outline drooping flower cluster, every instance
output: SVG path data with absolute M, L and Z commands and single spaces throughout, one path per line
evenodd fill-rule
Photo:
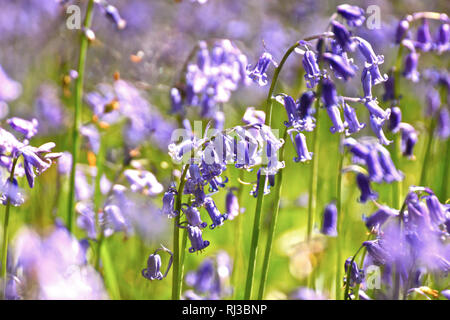
M 207 223 L 201 220 L 199 208 L 204 207 L 211 219 L 210 229 L 213 229 L 222 225 L 229 215 L 236 216 L 239 212 L 236 205 L 236 200 L 232 193 L 227 199 L 227 213 L 221 214 L 211 196 L 225 187 L 228 179 L 222 175 L 229 164 L 233 164 L 237 168 L 251 171 L 254 166 L 265 165 L 258 170 L 256 187 L 251 191 L 255 197 L 259 187 L 263 187 L 265 194 L 269 192 L 268 180 L 271 187 L 274 183 L 274 176 L 279 169 L 284 167 L 284 163 L 278 161 L 277 152 L 285 142 L 281 139 L 277 138 L 270 128 L 263 124 L 265 115 L 249 107 L 243 119 L 245 126 L 238 126 L 222 131 L 210 133 L 207 127 L 204 138 L 198 138 L 189 129 L 180 143 L 172 143 L 169 147 L 169 153 L 174 161 L 178 163 L 182 162 L 189 166 L 186 173 L 186 182 L 182 193 L 191 195 L 193 201 L 182 205 L 181 209 L 186 218 L 185 225 L 180 227 L 188 229 L 188 235 L 192 245 L 189 251 L 193 252 L 204 249 L 210 243 L 202 239 L 202 229 L 206 227 Z M 180 214 L 174 207 L 177 191 L 171 186 L 164 196 L 162 212 L 170 217 Z M 265 185 L 261 186 L 261 175 L 268 175 L 269 179 L 263 179 Z M 211 134 L 209 139 L 206 134 Z
M 200 107 L 200 116 L 204 118 L 215 120 L 215 128 L 223 130 L 224 115 L 220 107 L 223 104 L 229 101 L 232 92 L 238 89 L 239 85 L 247 85 L 250 79 L 246 76 L 247 58 L 229 39 L 223 39 L 215 42 L 209 49 L 208 43 L 204 41 L 199 42 L 197 46 L 196 61 L 187 65 L 184 82 L 172 88 L 170 94 L 172 106 L 172 112 L 177 113 L 184 114 L 186 111 L 185 107 Z
M 403 76 L 404 76 L 414 82 L 419 81 L 419 77 L 420 75 L 417 69 L 420 52 L 427 52 L 432 51 L 441 54 L 449 50 L 450 48 L 450 21 L 447 14 L 423 13 L 418 12 L 411 15 L 407 15 L 404 19 L 400 20 L 395 33 L 395 44 L 401 44 L 410 51 L 406 56 L 404 62 Z M 434 37 L 431 34 L 429 23 L 434 20 L 440 24 Z M 416 35 L 415 40 L 411 34 L 411 25 L 420 20 L 420 24 L 416 29 Z
M 367 173 L 363 173 L 360 169 L 356 178 L 357 184 L 361 192 L 360 201 L 364 203 L 368 200 L 375 200 L 379 196 L 370 187 L 370 182 L 381 183 L 383 182 L 390 183 L 403 180 L 404 176 L 401 171 L 397 170 L 391 158 L 389 151 L 380 144 L 375 141 L 368 139 L 361 139 L 358 141 L 353 138 L 346 138 L 343 142 L 343 144 L 353 156 L 352 161 L 357 164 L 367 166 Z
M 394 282 L 398 279 L 400 291 L 410 293 L 424 285 L 423 279 L 426 274 L 432 274 L 436 277 L 446 277 L 450 271 L 450 253 L 448 241 L 450 234 L 449 224 L 450 218 L 450 208 L 440 202 L 431 189 L 412 186 L 400 211 L 383 206 L 373 214 L 365 219 L 366 226 L 378 235 L 375 240 L 365 241 L 363 245 L 368 253 L 364 262 L 365 269 L 373 265 L 381 267 L 382 272 L 381 277 L 384 287 L 382 291 L 378 290 L 372 291 L 379 297 L 391 298 L 394 293 Z

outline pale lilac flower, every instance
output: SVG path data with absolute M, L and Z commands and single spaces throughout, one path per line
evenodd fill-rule
M 182 210 L 186 217 L 188 224 L 195 227 L 204 228 L 207 226 L 207 223 L 201 220 L 201 216 L 199 211 L 196 207 L 192 206 L 188 206 L 187 204 L 183 204 L 182 206 Z
M 124 171 L 124 174 L 130 184 L 130 187 L 133 192 L 142 192 L 151 196 L 156 195 L 162 192 L 164 188 L 157 180 L 153 173 L 149 172 L 150 171 L 142 170 L 128 169 Z
M 202 250 L 209 246 L 210 242 L 206 240 L 203 240 L 202 236 L 202 232 L 200 228 L 195 226 L 188 226 L 187 230 L 188 232 L 188 236 L 191 243 L 191 247 L 189 248 L 189 252 L 191 253 Z
M 346 135 L 348 135 L 359 132 L 361 130 L 365 127 L 365 123 L 360 123 L 357 117 L 355 109 L 354 109 L 347 104 L 347 103 L 343 102 L 343 110 L 344 118 L 348 127 L 348 129 L 346 129 Z
M 37 119 L 34 118 L 30 121 L 21 118 L 15 117 L 7 119 L 7 123 L 16 131 L 22 134 L 23 134 L 26 139 L 30 139 L 37 134 L 38 130 L 39 123 L 38 123 Z
M 264 86 L 268 83 L 268 78 L 266 73 L 267 69 L 271 62 L 272 63 L 273 63 L 275 67 L 278 67 L 278 65 L 275 61 L 270 53 L 266 52 L 264 52 L 259 59 L 256 65 L 252 67 L 250 64 L 247 67 L 247 73 L 248 77 L 252 79 L 255 82 L 259 84 L 259 86 Z

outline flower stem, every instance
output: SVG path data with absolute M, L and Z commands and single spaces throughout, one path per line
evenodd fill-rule
M 239 278 L 241 273 L 238 271 L 243 269 L 243 261 L 242 246 L 240 245 L 242 237 L 243 229 L 242 231 L 243 222 L 242 224 L 243 217 L 239 215 L 235 219 L 237 220 L 236 223 L 234 242 L 235 248 L 234 262 L 232 277 L 231 281 L 235 289 L 233 293 L 235 299 L 237 298 L 238 290 L 236 290 L 239 282 Z M 238 201 L 239 207 L 239 211 L 242 207 L 243 184 L 239 183 L 237 194 Z M 239 170 L 239 180 L 244 180 L 244 176 L 245 172 L 244 170 Z
M 430 124 L 428 128 L 428 138 L 424 156 L 422 164 L 420 179 L 419 186 L 425 186 L 426 182 L 426 169 L 430 167 L 429 159 L 433 142 L 434 132 L 435 128 L 435 124 L 434 117 L 430 119 Z
M 316 209 L 317 203 L 317 195 L 318 173 L 318 165 L 320 145 L 320 129 L 319 124 L 320 106 L 321 86 L 321 82 L 317 92 L 316 109 L 316 127 L 313 133 L 313 155 L 311 173 L 309 186 L 308 209 L 307 234 L 307 240 L 310 240 L 312 232 L 312 228 L 314 223 Z
M 9 226 L 10 206 L 10 197 L 8 194 L 5 212 L 3 231 L 2 253 L 1 266 L 1 271 L 0 278 L 3 279 L 3 284 L 4 284 L 2 292 L 4 297 L 5 297 L 7 282 L 7 264 L 8 242 L 8 230 Z M 13 161 L 10 175 L 9 179 L 9 183 L 13 184 L 15 168 L 18 160 L 17 156 Z
M 258 187 L 257 200 L 256 204 L 251 242 L 249 261 L 248 267 L 246 284 L 244 296 L 244 300 L 249 300 L 251 299 L 255 268 L 256 264 L 257 251 L 258 249 L 259 235 L 261 227 L 261 210 L 262 206 L 265 187 L 267 179 L 267 175 L 261 173 L 262 176 Z
M 365 246 L 361 245 L 353 257 L 348 267 L 348 268 L 346 276 L 346 283 L 344 296 L 344 300 L 348 300 L 349 296 L 348 294 L 349 292 L 350 285 L 350 281 L 349 281 L 353 263 L 356 257 L 362 248 Z
M 275 192 L 274 207 L 274 211 L 272 217 L 267 240 L 264 257 L 262 270 L 262 274 L 260 279 L 260 283 L 258 295 L 258 300 L 262 300 L 264 296 L 265 288 L 267 280 L 270 259 L 275 231 L 280 204 L 283 176 L 283 172 L 281 169 L 277 175 L 279 180 L 276 183 L 277 186 Z M 282 144 L 284 145 L 280 148 L 280 162 L 284 161 L 284 149 L 286 144 Z M 283 140 L 286 140 L 287 132 L 287 128 L 285 128 L 283 136 Z
M 186 175 L 189 168 L 189 164 L 185 165 L 180 181 L 177 195 L 176 199 L 175 210 L 178 213 L 176 217 L 174 217 L 173 234 L 173 269 L 172 292 L 172 300 L 180 300 L 181 295 L 180 262 L 180 245 L 179 240 L 180 236 L 179 231 L 180 213 L 181 209 L 182 195 L 184 188 Z
M 78 68 L 78 76 L 75 89 L 75 110 L 72 137 L 72 164 L 70 176 L 67 219 L 67 227 L 70 233 L 72 230 L 75 196 L 75 175 L 76 165 L 78 158 L 80 146 L 79 133 L 79 128 L 81 121 L 81 114 L 83 90 L 84 76 L 88 45 L 88 38 L 83 34 L 81 35 Z M 92 17 L 94 2 L 94 0 L 89 0 L 86 11 L 86 14 L 84 22 L 84 28 L 90 28 L 92 21 Z
M 342 279 L 342 253 L 344 233 L 343 228 L 343 221 L 342 198 L 342 173 L 344 158 L 344 152 L 339 152 L 340 156 L 339 157 L 338 173 L 337 182 L 337 208 L 338 216 L 337 227 L 338 231 L 337 242 L 337 249 L 336 256 L 337 254 L 336 265 L 336 300 L 341 300 L 341 293 L 340 286 Z M 341 143 L 339 138 L 339 144 L 338 149 Z

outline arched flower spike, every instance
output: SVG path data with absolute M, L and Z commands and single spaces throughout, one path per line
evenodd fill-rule
M 149 280 L 161 280 L 166 277 L 169 271 L 173 261 L 173 253 L 162 245 L 160 249 L 159 247 L 154 253 L 150 255 L 147 261 L 147 268 L 143 269 L 142 272 L 143 277 Z M 158 252 L 160 251 L 164 251 L 170 254 L 170 259 L 166 271 L 163 275 L 160 269 L 161 269 L 161 258 Z
M 186 217 L 187 221 L 187 223 L 191 226 L 202 228 L 205 228 L 207 225 L 207 223 L 201 220 L 201 216 L 199 211 L 196 207 L 187 205 L 188 204 L 182 204 L 182 208 L 181 208 Z

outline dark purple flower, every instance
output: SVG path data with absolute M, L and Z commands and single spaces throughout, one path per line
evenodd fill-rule
M 370 180 L 379 183 L 383 182 L 382 181 L 384 176 L 383 173 L 383 169 L 380 163 L 377 150 L 373 147 L 368 153 L 364 159 L 369 173 Z
M 324 52 L 323 55 L 324 60 L 329 63 L 335 74 L 337 78 L 342 78 L 345 80 L 354 76 L 355 72 L 351 65 L 350 65 L 345 61 L 343 57 L 338 55 L 332 54 L 328 52 Z
M 325 107 L 327 108 L 331 106 L 336 105 L 338 104 L 338 100 L 336 88 L 333 82 L 327 78 L 323 80 L 322 84 L 323 86 L 322 97 L 324 104 Z
M 361 269 L 361 271 L 360 271 L 356 262 L 357 261 L 352 261 L 352 256 L 345 261 L 344 270 L 345 268 L 345 274 L 347 274 L 350 267 L 351 265 L 349 284 L 350 287 L 354 287 L 356 284 L 360 284 L 363 280 L 364 276 L 364 274 Z M 344 280 L 347 281 L 347 275 Z
M 391 110 L 391 114 L 389 120 L 388 127 L 391 132 L 396 133 L 400 128 L 400 124 L 402 119 L 402 115 L 401 110 L 399 107 L 393 107 Z
M 438 226 L 445 222 L 446 218 L 446 209 L 444 205 L 440 203 L 439 199 L 433 194 L 424 197 L 429 213 L 432 222 L 437 226 Z
M 450 25 L 447 23 L 443 23 L 438 29 L 435 41 L 435 46 L 436 50 L 440 53 L 446 51 L 450 48 Z
M 368 217 L 363 217 L 364 222 L 369 231 L 375 228 L 377 230 L 391 217 L 397 216 L 398 214 L 395 210 L 389 207 L 385 206 L 381 206 L 378 210 Z
M 361 195 L 359 199 L 360 202 L 363 203 L 367 202 L 367 200 L 374 200 L 378 199 L 378 193 L 372 190 L 370 186 L 370 181 L 369 177 L 364 174 L 360 173 L 358 173 L 356 177 L 356 179 L 357 185 L 361 192 Z
M 432 46 L 432 40 L 431 33 L 430 33 L 428 21 L 425 19 L 423 19 L 422 23 L 417 29 L 417 42 L 415 43 L 415 47 L 425 52 L 430 50 Z
M 351 37 L 351 33 L 345 28 L 345 26 L 336 21 L 332 21 L 331 26 L 332 24 L 332 30 L 335 36 L 335 38 L 337 42 L 345 52 L 346 51 L 348 50 L 353 51 L 355 46 L 353 41 Z
M 409 22 L 405 19 L 401 19 L 403 20 L 400 20 L 398 25 L 397 26 L 395 36 L 395 42 L 396 44 L 400 44 L 403 39 L 404 39 L 409 28 Z
M 362 24 L 365 20 L 364 14 L 364 10 L 361 8 L 357 6 L 353 6 L 348 4 L 343 4 L 338 6 L 337 7 L 337 13 L 341 15 L 346 21 L 349 26 L 353 26 L 358 27 L 362 25 Z
M 401 133 L 401 148 L 403 155 L 408 157 L 410 158 L 414 158 L 413 151 L 414 147 L 418 140 L 418 135 L 414 128 L 409 124 L 403 122 L 399 124 L 399 128 Z
M 415 52 L 413 51 L 408 54 L 405 59 L 404 65 L 403 76 L 404 76 L 414 82 L 417 82 L 419 79 L 419 74 L 417 70 L 418 61 L 419 55 Z
M 189 252 L 191 253 L 202 250 L 209 246 L 210 242 L 206 240 L 203 240 L 202 236 L 202 232 L 200 228 L 196 226 L 188 226 L 188 236 L 191 243 L 191 247 L 189 248 Z
M 298 131 L 294 138 L 294 132 L 297 132 L 294 130 L 290 130 L 289 132 L 292 142 L 295 146 L 296 151 L 298 156 L 293 159 L 296 162 L 303 162 L 311 160 L 312 158 L 313 153 L 308 151 L 307 145 L 306 142 L 306 138 L 303 133 L 299 132 Z
M 364 96 L 364 98 L 369 99 L 373 98 L 372 97 L 372 76 L 368 68 L 364 68 L 361 75 L 361 80 L 363 88 Z
M 391 258 L 388 251 L 382 246 L 379 240 L 374 240 L 370 241 L 367 241 L 363 242 L 363 246 L 366 247 L 368 253 L 375 263 L 384 265 L 385 264 L 391 260 Z
M 199 293 L 203 294 L 209 291 L 213 288 L 215 280 L 215 270 L 214 261 L 211 259 L 205 259 L 198 268 L 196 272 L 190 272 L 186 274 L 186 282 L 189 286 L 193 287 Z
M 326 235 L 329 236 L 337 236 L 337 224 L 338 214 L 335 202 L 333 201 L 325 207 L 323 214 L 323 220 L 321 232 Z
M 391 72 L 387 79 L 384 83 L 384 88 L 383 101 L 387 101 L 396 99 L 395 84 L 395 79 L 394 74 L 395 73 Z
M 261 86 L 265 86 L 268 82 L 268 78 L 266 72 L 268 67 L 270 63 L 273 63 L 276 68 L 278 65 L 272 57 L 271 53 L 265 52 L 264 52 L 259 59 L 256 65 L 253 67 L 249 64 L 247 67 L 247 74 L 253 81 L 257 83 Z
M 308 116 L 312 116 L 313 112 L 312 104 L 315 99 L 315 92 L 313 91 L 305 91 L 301 96 L 298 103 L 298 107 L 300 114 L 300 118 L 304 119 Z
M 208 197 L 206 197 L 204 203 L 205 208 L 209 215 L 213 223 L 210 225 L 210 229 L 214 229 L 216 227 L 223 225 L 223 222 L 228 219 L 228 214 L 226 213 L 222 215 L 215 204 L 215 203 L 212 198 Z

